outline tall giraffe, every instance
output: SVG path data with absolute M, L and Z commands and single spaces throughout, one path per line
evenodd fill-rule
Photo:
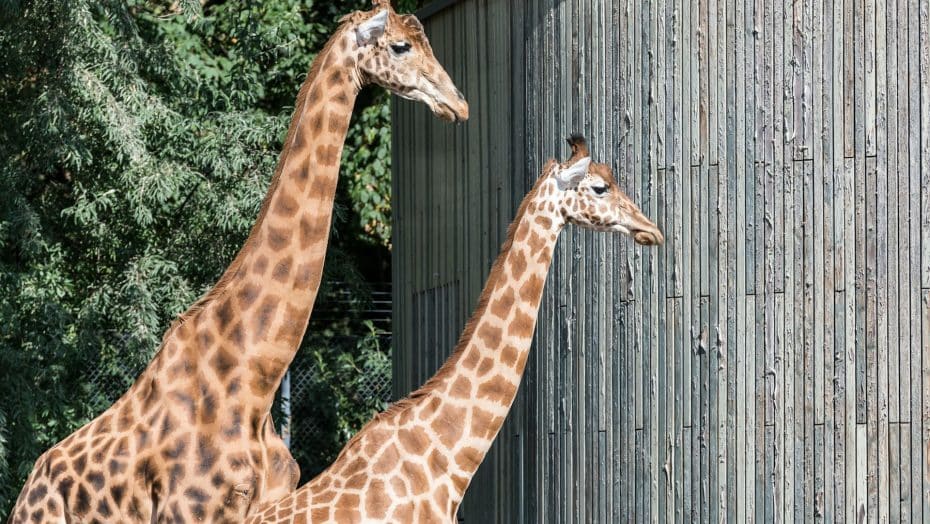
M 166 332 L 160 350 L 129 391 L 106 412 L 43 454 L 38 460 L 15 506 L 12 522 L 41 521 L 240 521 L 261 503 L 277 499 L 294 490 L 299 475 L 296 464 L 276 432 L 269 412 L 274 393 L 302 338 L 318 290 L 327 245 L 341 153 L 356 96 L 364 84 L 378 83 L 396 94 L 426 103 L 438 117 L 451 121 L 468 119 L 468 105 L 432 52 L 421 25 L 413 15 L 396 15 L 388 0 L 375 0 L 375 10 L 349 14 L 315 60 L 300 91 L 276 172 L 257 221 L 243 248 L 212 290 L 189 309 Z
M 524 198 L 472 316 L 450 358 L 425 385 L 371 420 L 344 448 L 334 464 L 297 491 L 257 511 L 248 522 L 339 522 L 452 522 L 465 491 L 499 431 L 517 393 L 530 347 L 543 288 L 560 229 L 569 222 L 594 230 L 626 233 L 642 245 L 657 245 L 665 241 L 660 231 L 619 188 L 608 165 L 591 163 L 583 137 L 574 136 L 568 140 L 574 154 L 562 165 L 550 159 L 531 192 Z

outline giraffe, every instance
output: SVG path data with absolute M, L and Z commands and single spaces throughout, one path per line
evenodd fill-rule
M 40 456 L 17 501 L 11 521 L 117 521 L 121 522 L 190 521 L 242 521 L 251 509 L 293 491 L 300 472 L 276 431 L 269 410 L 278 384 L 299 346 L 318 290 L 328 240 L 339 162 L 356 95 L 364 84 L 380 84 L 399 96 L 423 102 L 439 117 L 454 122 L 468 119 L 468 104 L 434 56 L 421 24 L 413 15 L 395 14 L 388 0 L 375 0 L 372 11 L 349 14 L 316 58 L 301 88 L 278 165 L 254 228 L 242 248 L 214 288 L 177 319 L 165 333 L 160 350 L 128 392 L 100 416 Z
M 453 522 L 464 493 L 503 424 L 516 395 L 527 360 L 544 284 L 560 230 L 569 223 L 596 230 L 627 233 L 640 245 L 660 245 L 664 240 L 662 233 L 619 188 L 608 165 L 591 162 L 584 137 L 573 135 L 569 140 L 573 155 L 564 163 L 548 160 L 536 184 L 521 204 L 473 314 L 449 360 L 422 387 L 373 418 L 347 445 L 329 468 L 295 492 L 258 510 L 247 522 L 342 522 Z

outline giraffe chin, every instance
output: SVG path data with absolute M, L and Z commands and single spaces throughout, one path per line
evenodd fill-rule
M 448 105 L 443 103 L 443 104 L 438 105 L 433 109 L 433 113 L 442 120 L 452 123 L 462 123 L 468 120 L 468 110 L 466 106 L 463 112 L 458 112 L 454 110 Z
M 631 234 L 635 242 L 641 245 L 661 245 L 664 240 L 659 232 L 654 233 L 647 231 L 636 231 Z

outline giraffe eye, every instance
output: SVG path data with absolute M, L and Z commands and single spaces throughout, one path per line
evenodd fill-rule
M 407 53 L 411 49 L 411 45 L 406 42 L 400 42 L 389 45 L 394 53 L 400 55 Z
M 602 195 L 606 193 L 608 189 L 608 186 L 592 186 L 592 190 L 598 195 Z

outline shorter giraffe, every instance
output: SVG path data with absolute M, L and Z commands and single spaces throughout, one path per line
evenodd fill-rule
M 463 494 L 502 426 L 518 390 L 530 347 L 543 288 L 560 229 L 568 223 L 599 231 L 618 232 L 630 235 L 640 245 L 658 245 L 664 241 L 662 233 L 619 188 L 608 165 L 591 163 L 583 137 L 573 136 L 569 141 L 574 155 L 565 163 L 547 162 L 540 179 L 522 202 L 473 315 L 450 358 L 425 385 L 371 420 L 344 448 L 334 464 L 296 492 L 258 510 L 248 522 L 341 522 L 453 522 Z

